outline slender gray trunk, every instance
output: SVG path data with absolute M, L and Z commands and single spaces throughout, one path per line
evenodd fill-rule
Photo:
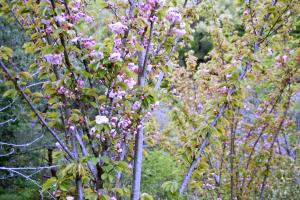
M 143 124 L 144 120 L 143 117 L 140 121 L 140 122 L 142 126 L 139 130 L 135 137 L 134 158 L 133 178 L 132 181 L 131 200 L 137 200 L 139 199 L 140 189 L 141 173 L 142 169 L 142 162 L 143 140 L 144 129 Z M 152 42 L 153 32 L 153 21 L 151 21 L 150 24 L 149 37 L 147 41 L 147 46 L 145 51 L 141 52 L 139 52 L 138 56 L 139 72 L 138 81 L 138 85 L 142 87 L 143 89 L 145 86 L 147 73 L 146 70 L 146 65 L 147 65 L 150 48 Z M 141 113 L 145 112 L 144 108 L 142 108 Z M 142 41 L 143 43 L 143 38 Z
M 75 181 L 76 187 L 76 200 L 81 200 L 85 199 L 83 197 L 83 188 L 82 184 L 81 177 L 77 176 Z
M 121 145 L 122 150 L 119 160 L 122 161 L 125 159 L 125 154 L 126 156 L 127 150 L 126 146 L 125 137 L 123 142 L 122 140 L 122 147 Z M 122 172 L 120 171 L 121 172 L 117 172 L 116 175 L 115 188 L 121 188 L 121 184 Z
M 179 190 L 179 194 L 181 198 L 182 197 L 185 190 L 192 174 L 201 158 L 203 151 L 207 144 L 209 140 L 210 136 L 210 132 L 208 132 L 205 139 L 203 141 L 195 158 L 191 164 L 187 173 L 183 181 Z M 215 119 L 214 120 L 211 124 L 210 126 L 211 128 L 215 127 L 218 121 L 223 114 L 227 106 L 227 105 L 225 102 L 221 107 L 219 112 Z
M 285 121 L 285 118 L 283 118 L 280 123 L 273 137 L 270 149 L 270 153 L 267 161 L 266 168 L 265 172 L 268 172 L 266 173 L 265 173 L 264 177 L 261 188 L 260 193 L 259 200 L 263 200 L 264 198 L 265 187 L 266 187 L 268 175 L 270 171 L 271 166 L 271 162 L 273 155 L 273 151 L 274 145 L 277 140 L 279 134 L 282 128 Z M 285 106 L 285 110 L 283 116 L 287 116 L 289 107 L 290 106 L 291 94 L 288 97 L 288 98 L 287 102 Z
M 141 128 L 138 132 L 135 137 L 135 152 L 134 163 L 133 178 L 134 176 L 132 183 L 131 200 L 138 200 L 139 198 L 140 190 L 140 186 L 142 167 L 142 160 L 143 142 L 143 137 L 144 127 L 141 127 Z
M 237 122 L 235 122 L 235 123 L 231 130 L 230 143 L 230 200 L 234 200 L 234 167 L 235 151 L 235 135 L 237 124 Z
M 208 142 L 209 138 L 209 136 L 207 136 L 202 143 L 198 153 L 199 157 L 198 155 L 195 160 L 193 160 L 192 164 L 191 164 L 189 169 L 185 177 L 179 190 L 179 194 L 181 198 L 182 197 L 185 190 L 192 174 L 196 166 L 200 160 L 202 153 Z

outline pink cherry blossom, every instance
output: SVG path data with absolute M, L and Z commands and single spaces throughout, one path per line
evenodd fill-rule
M 83 87 L 84 85 L 84 81 L 82 80 L 78 80 L 77 82 L 79 86 L 79 87 Z
M 283 55 L 282 58 L 285 64 L 287 62 L 288 58 L 288 56 L 287 55 Z
M 46 33 L 49 34 L 53 32 L 51 27 L 47 27 L 45 30 Z
M 155 22 L 159 19 L 158 18 L 157 16 L 154 16 L 150 17 L 150 19 L 151 22 Z
M 75 126 L 73 125 L 72 125 L 69 127 L 71 131 L 74 131 L 75 130 Z
M 113 90 L 111 90 L 108 96 L 110 97 L 108 98 L 113 98 L 117 95 L 116 94 Z
M 124 91 L 117 91 L 116 96 L 117 99 L 120 100 L 125 96 L 126 92 Z
M 85 18 L 85 22 L 90 23 L 92 23 L 94 21 L 93 17 L 86 15 Z
M 164 6 L 165 4 L 165 0 L 156 0 L 156 1 L 160 6 Z
M 43 24 L 49 26 L 50 24 L 50 20 L 42 19 L 41 22 Z
M 128 31 L 128 27 L 124 25 L 120 22 L 115 22 L 117 23 L 111 24 L 110 23 L 109 27 L 113 33 L 118 34 L 124 34 L 127 29 Z
M 80 9 L 81 3 L 80 5 L 81 1 L 79 0 L 74 0 L 72 11 L 76 12 Z
M 180 29 L 174 28 L 173 30 L 176 35 L 180 37 L 181 36 L 185 34 L 186 34 L 186 33 L 185 29 Z
M 66 200 L 74 200 L 74 197 L 72 196 L 68 196 L 67 195 Z
M 54 17 L 55 21 L 59 22 L 57 23 L 62 23 L 66 21 L 66 17 L 63 13 L 62 15 L 58 15 Z
M 138 66 L 133 63 L 128 63 L 127 68 L 128 66 L 128 69 L 136 73 L 138 73 L 139 69 Z
M 117 75 L 117 77 L 118 81 L 122 82 L 123 80 L 123 76 L 121 75 Z
M 167 11 L 167 20 L 173 23 L 180 22 L 182 17 L 181 16 L 181 15 L 177 9 L 173 7 L 170 7 Z
M 128 87 L 130 89 L 131 89 L 136 85 L 136 81 L 132 78 L 128 78 L 130 79 L 125 79 L 124 82 Z
M 95 120 L 96 124 L 102 124 L 110 122 L 109 121 L 109 120 L 106 116 L 102 116 L 98 115 L 95 117 Z
M 90 48 L 94 45 L 96 44 L 95 40 L 91 37 L 87 38 L 82 38 L 82 43 L 84 47 L 89 49 Z
M 141 105 L 142 104 L 138 101 L 134 102 L 134 104 L 132 106 L 132 110 L 135 111 L 139 109 Z
M 97 59 L 101 59 L 100 60 L 104 58 L 104 56 L 102 52 L 100 51 L 98 51 L 92 50 L 89 55 L 89 56 Z
M 114 44 L 115 48 L 119 48 L 122 44 L 122 40 L 119 38 L 115 38 L 114 40 Z
M 77 43 L 80 38 L 81 37 L 75 37 L 70 40 L 70 41 L 74 43 Z
M 53 64 L 51 65 L 56 65 L 61 64 L 62 60 L 62 56 L 63 58 L 62 54 L 49 54 L 45 55 L 45 57 L 48 63 Z
M 58 149 L 61 149 L 62 148 L 60 144 L 58 143 L 60 142 L 56 142 L 55 145 Z
M 147 64 L 146 70 L 149 74 L 150 73 L 153 67 L 153 65 L 149 64 L 148 66 Z
M 96 133 L 96 128 L 94 127 L 92 127 L 89 132 L 89 135 L 92 135 L 90 136 L 94 135 L 95 131 Z
M 118 126 L 123 129 L 127 128 L 131 123 L 131 120 L 127 119 L 123 119 L 119 121 Z
M 120 61 L 121 61 L 121 54 L 119 52 L 115 52 L 111 54 L 109 58 L 109 60 L 113 62 Z
M 77 22 L 80 21 L 80 20 L 85 18 L 86 16 L 86 14 L 81 11 L 80 11 L 76 13 L 75 13 L 71 16 L 71 20 L 72 19 Z
M 60 87 L 57 92 L 59 92 L 57 93 L 63 95 L 68 94 L 68 90 L 63 86 L 60 86 Z
M 243 13 L 244 16 L 246 16 L 250 14 L 250 13 L 249 9 L 246 9 Z

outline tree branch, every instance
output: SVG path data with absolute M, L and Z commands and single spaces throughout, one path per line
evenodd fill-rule
M 13 148 L 9 153 L 4 154 L 0 154 L 0 157 L 5 157 L 13 154 L 15 151 Z
M 7 75 L 11 81 L 13 81 L 14 84 L 17 89 L 21 94 L 31 108 L 32 110 L 37 116 L 41 124 L 47 128 L 47 129 L 51 134 L 57 141 L 62 147 L 65 152 L 67 153 L 70 158 L 74 159 L 74 155 L 72 153 L 59 137 L 57 133 L 52 129 L 50 127 L 39 112 L 34 106 L 32 102 L 29 98 L 24 92 L 20 85 L 18 84 L 17 80 L 13 77 L 8 69 L 0 59 L 0 65 L 2 69 Z
M 9 119 L 3 122 L 0 122 L 0 126 L 2 126 L 10 122 L 14 122 L 18 119 L 16 118 L 13 118 Z
M 17 144 L 2 142 L 0 140 L 0 145 L 3 145 L 17 147 L 27 147 L 31 145 L 39 140 L 43 138 L 44 135 L 42 135 L 32 141 L 24 144 Z
M 42 186 L 41 185 L 37 183 L 38 182 L 30 178 L 30 176 L 28 176 L 18 171 L 17 171 L 13 168 L 7 168 L 0 167 L 0 169 L 2 168 L 2 170 L 6 170 L 19 175 L 20 176 L 26 179 L 27 180 L 31 181 L 32 183 L 40 189 L 42 189 Z M 52 199 L 57 199 L 48 191 L 46 191 Z
M 13 100 L 13 101 L 4 107 L 2 108 L 0 108 L 0 112 L 1 112 L 12 106 L 15 102 L 17 98 L 16 98 L 14 99 Z

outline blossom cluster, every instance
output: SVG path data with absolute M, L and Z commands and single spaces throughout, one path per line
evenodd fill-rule
M 124 25 L 120 22 L 115 22 L 117 23 L 111 24 L 110 23 L 109 27 L 113 33 L 118 34 L 124 34 L 126 30 L 127 32 L 128 28 L 128 27 Z
M 166 17 L 168 21 L 170 21 L 172 23 L 177 23 L 181 21 L 182 17 L 180 13 L 177 8 L 171 7 L 167 10 L 167 17 Z
M 63 54 L 62 56 L 62 54 L 58 54 L 52 53 L 54 54 L 49 54 L 45 55 L 45 58 L 48 63 L 52 65 L 58 65 L 62 63 Z
M 73 14 L 71 15 L 71 19 L 75 21 L 76 22 L 81 21 L 79 20 L 83 20 L 88 23 L 89 23 L 93 22 L 93 18 L 85 13 L 86 12 L 82 11 L 81 6 L 81 1 L 79 0 L 74 0 L 73 6 L 72 9 Z

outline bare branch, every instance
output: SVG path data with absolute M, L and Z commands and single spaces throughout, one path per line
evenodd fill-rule
M 5 180 L 6 179 L 15 177 L 15 175 L 13 174 L 6 176 L 2 176 L 1 175 L 0 180 Z
M 8 76 L 10 80 L 12 80 L 15 86 L 19 91 L 28 104 L 31 108 L 32 110 L 37 116 L 41 124 L 47 128 L 47 129 L 61 146 L 62 146 L 62 149 L 67 153 L 70 158 L 74 159 L 74 155 L 59 137 L 57 133 L 51 128 L 50 127 L 39 112 L 34 106 L 32 102 L 29 98 L 24 92 L 23 90 L 17 82 L 15 78 L 13 77 L 8 69 L 0 59 L 0 65 L 2 69 Z
M 9 171 L 18 175 L 26 179 L 27 180 L 29 180 L 31 182 L 40 189 L 42 189 L 42 186 L 39 184 L 37 184 L 39 183 L 28 176 L 20 172 L 15 170 L 12 168 L 5 168 L 7 169 L 3 169 Z M 45 191 L 51 196 L 52 199 L 56 199 L 49 191 Z
M 12 99 L 14 100 L 6 106 L 2 108 L 0 108 L 0 112 L 1 112 L 12 106 L 15 102 L 17 98 L 14 98 L 16 99 Z
M 9 153 L 5 154 L 0 154 L 0 157 L 5 157 L 13 154 L 15 151 L 13 148 Z
M 39 140 L 43 138 L 44 135 L 42 135 L 32 141 L 24 144 L 17 144 L 2 142 L 0 140 L 0 145 L 4 145 L 16 147 L 27 147 L 31 145 Z
M 259 200 L 260 200 L 264 199 L 264 195 L 265 189 L 267 182 L 267 178 L 268 178 L 271 167 L 271 163 L 270 163 L 273 157 L 273 152 L 274 152 L 273 148 L 278 137 L 281 131 L 283 126 L 286 119 L 285 116 L 287 116 L 288 111 L 290 106 L 291 94 L 289 94 L 286 104 L 284 105 L 285 109 L 285 110 L 282 116 L 281 115 L 282 119 L 280 122 L 278 127 L 275 132 L 273 136 L 272 141 L 268 158 L 266 165 L 266 169 L 264 174 L 265 174 L 263 179 L 260 191 Z
M 47 81 L 41 81 L 43 82 L 39 82 L 31 84 L 25 87 L 28 88 L 39 85 L 49 82 Z
M 86 148 L 84 143 L 80 135 L 78 134 L 76 134 L 76 138 L 81 148 L 82 152 L 84 156 L 88 156 L 89 154 L 87 148 Z M 90 161 L 88 161 L 87 164 L 95 180 L 97 180 L 97 171 L 94 166 L 92 162 Z
M 18 119 L 16 118 L 12 118 L 8 120 L 3 122 L 0 122 L 0 126 L 2 126 L 10 122 L 14 122 Z
M 51 166 L 47 166 L 31 167 L 0 167 L 0 170 L 36 170 L 47 169 L 56 168 L 60 166 L 61 165 L 55 165 Z

